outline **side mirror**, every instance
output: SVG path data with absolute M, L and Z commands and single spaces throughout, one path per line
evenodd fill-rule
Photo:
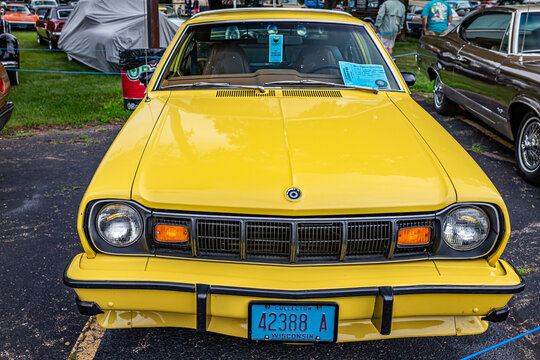
M 142 71 L 138 78 L 141 83 L 142 84 L 146 86 L 150 81 L 154 73 L 154 71 L 144 71 L 143 73 Z
M 416 77 L 413 73 L 405 72 L 401 72 L 401 74 L 404 80 L 408 86 L 411 86 L 415 84 L 416 82 Z

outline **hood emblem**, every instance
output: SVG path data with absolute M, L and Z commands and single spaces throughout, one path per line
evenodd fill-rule
M 288 200 L 294 201 L 299 200 L 302 195 L 302 193 L 300 190 L 300 189 L 292 187 L 292 188 L 287 189 L 285 194 Z

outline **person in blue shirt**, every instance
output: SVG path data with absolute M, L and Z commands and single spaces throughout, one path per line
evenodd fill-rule
M 421 14 L 422 18 L 422 23 L 425 36 L 426 35 L 444 35 L 448 31 L 448 27 L 452 20 L 453 12 L 451 6 L 447 4 L 444 0 L 432 0 L 425 5 Z

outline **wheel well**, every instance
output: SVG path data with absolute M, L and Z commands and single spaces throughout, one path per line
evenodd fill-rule
M 437 74 L 435 70 L 430 67 L 430 68 L 427 69 L 428 76 L 430 81 L 436 80 L 435 79 L 437 76 Z
M 509 118 L 511 126 L 513 136 L 516 138 L 519 127 L 522 120 L 525 114 L 530 111 L 535 109 L 523 103 L 517 102 L 510 105 L 509 112 Z

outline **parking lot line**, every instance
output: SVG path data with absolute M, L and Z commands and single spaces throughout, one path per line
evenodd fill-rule
M 488 136 L 499 143 L 513 151 L 515 150 L 515 146 L 510 142 L 502 138 L 491 131 L 487 129 L 481 125 L 460 115 L 461 116 L 457 116 L 457 118 L 469 125 L 475 128 L 484 134 Z
M 94 358 L 99 346 L 105 332 L 105 329 L 98 325 L 97 321 L 94 316 L 91 316 L 83 328 L 78 338 L 69 355 L 68 359 L 87 360 L 91 360 Z

